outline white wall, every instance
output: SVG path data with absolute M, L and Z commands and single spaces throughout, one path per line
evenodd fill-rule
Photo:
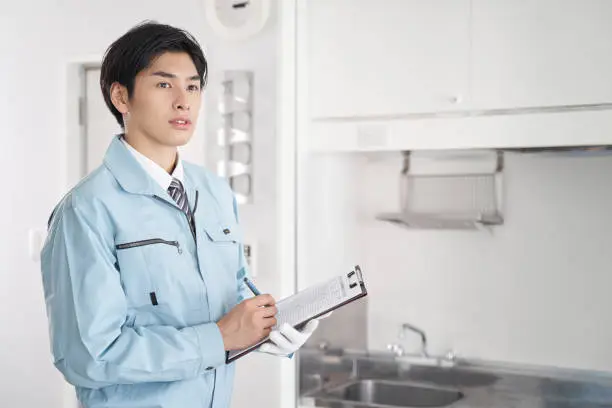
M 309 243 L 301 258 L 322 258 L 301 271 L 310 282 L 338 272 L 338 268 L 361 262 L 369 290 L 369 348 L 383 350 L 388 343 L 396 342 L 399 324 L 410 322 L 427 330 L 432 352 L 441 353 L 452 347 L 460 356 L 519 363 L 604 370 L 612 370 L 612 323 L 610 319 L 612 282 L 610 241 L 612 237 L 612 189 L 609 182 L 612 171 L 612 157 L 570 157 L 555 155 L 507 155 L 505 183 L 505 225 L 496 229 L 495 233 L 407 230 L 373 220 L 377 212 L 397 211 L 398 207 L 398 177 L 401 167 L 400 153 L 365 157 L 361 155 L 330 155 L 310 158 L 308 189 L 312 198 L 303 211 L 302 231 Z M 332 205 L 326 210 L 314 203 L 323 198 Z M 327 179 L 324 183 L 317 182 L 324 173 Z M 407 346 L 417 346 L 413 338 Z M 354 204 L 342 207 L 349 200 Z
M 255 130 L 258 142 L 255 153 L 257 203 L 241 210 L 248 240 L 259 237 L 259 283 L 271 292 L 276 291 L 274 198 L 276 193 L 273 184 L 276 163 L 268 157 L 274 154 L 275 65 L 276 31 L 273 21 L 260 36 L 239 44 L 227 42 L 215 36 L 205 21 L 202 0 L 178 0 L 171 3 L 159 0 L 84 2 L 77 0 L 32 0 L 20 2 L 2 1 L 0 16 L 0 51 L 3 55 L 0 74 L 4 79 L 3 96 L 0 100 L 0 120 L 3 124 L 0 170 L 4 176 L 5 197 L 0 202 L 0 295 L 4 305 L 0 310 L 0 398 L 4 407 L 69 407 L 73 392 L 65 390 L 63 381 L 51 364 L 39 264 L 28 259 L 27 240 L 29 228 L 44 228 L 51 209 L 66 190 L 66 174 L 67 82 L 77 78 L 66 78 L 67 65 L 71 62 L 101 56 L 109 44 L 133 25 L 145 19 L 154 19 L 186 28 L 196 36 L 205 49 L 211 65 L 210 90 L 206 97 L 207 105 L 194 141 L 184 152 L 188 159 L 202 163 L 207 160 L 205 133 L 213 125 L 206 125 L 214 109 L 215 75 L 223 68 L 250 68 L 255 70 L 257 88 Z M 269 374 L 264 381 L 269 393 L 244 393 L 239 386 L 235 392 L 234 406 L 277 406 L 279 402 L 277 360 L 255 355 L 238 364 L 238 381 L 256 387 L 260 378 L 248 374 L 250 370 L 266 368 Z

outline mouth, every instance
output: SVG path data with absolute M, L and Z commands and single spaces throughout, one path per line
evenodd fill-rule
M 169 121 L 169 122 L 174 128 L 182 130 L 185 130 L 190 128 L 192 123 L 189 119 L 174 119 Z

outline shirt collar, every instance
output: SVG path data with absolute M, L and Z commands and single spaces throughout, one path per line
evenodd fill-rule
M 182 161 L 177 151 L 177 162 L 172 175 L 168 174 L 166 170 L 131 146 L 122 136 L 120 139 L 125 146 L 152 179 L 157 183 L 165 190 L 169 188 L 173 178 L 176 178 L 184 184 L 184 171 Z

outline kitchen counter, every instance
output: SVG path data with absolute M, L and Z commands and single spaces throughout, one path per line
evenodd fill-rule
M 347 401 L 333 402 L 328 399 L 330 390 L 351 381 L 366 379 L 408 383 L 457 390 L 463 394 L 463 398 L 445 407 L 454 408 L 595 408 L 612 407 L 612 374 L 569 370 L 558 370 L 460 360 L 452 367 L 427 366 L 399 361 L 388 355 L 363 353 L 346 353 L 335 356 L 324 355 L 317 351 L 304 350 L 300 355 L 300 405 L 335 408 L 368 408 L 377 406 Z M 318 375 L 322 377 L 323 383 L 316 380 Z

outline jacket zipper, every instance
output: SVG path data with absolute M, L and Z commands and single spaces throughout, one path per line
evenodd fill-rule
M 156 244 L 162 244 L 174 246 L 176 247 L 179 254 L 182 254 L 182 249 L 178 241 L 169 241 L 157 238 L 153 239 L 150 239 L 137 241 L 116 245 L 116 249 L 119 250 L 127 249 L 144 246 Z
M 153 198 L 164 203 L 173 207 L 182 213 L 182 211 L 177 207 L 166 200 L 156 195 L 153 195 Z M 184 214 L 183 214 L 188 223 L 188 227 L 190 230 L 194 239 L 197 248 L 197 239 L 195 231 L 191 229 L 191 225 L 189 225 L 189 222 L 186 215 Z M 194 218 L 194 228 L 195 226 L 195 209 L 197 209 L 197 206 L 199 193 L 200 192 L 196 191 L 196 196 L 194 210 L 192 211 L 192 215 Z

